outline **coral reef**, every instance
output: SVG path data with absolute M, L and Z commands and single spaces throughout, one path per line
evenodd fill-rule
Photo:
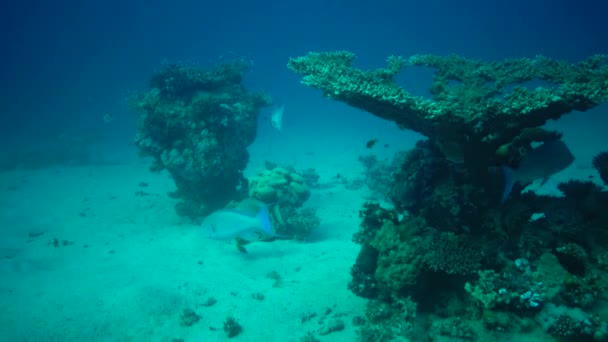
M 389 56 L 387 67 L 369 71 L 363 71 L 352 66 L 355 54 L 345 51 L 332 52 L 311 52 L 302 57 L 292 58 L 288 64 L 289 69 L 303 76 L 303 83 L 323 91 L 325 96 L 348 104 L 397 123 L 400 127 L 412 129 L 425 135 L 450 160 L 462 160 L 470 166 L 480 165 L 484 167 L 495 162 L 497 150 L 502 146 L 511 143 L 526 129 L 540 127 L 549 119 L 555 119 L 574 110 L 585 111 L 605 101 L 608 97 L 608 67 L 604 62 L 605 56 L 597 55 L 575 64 L 543 57 L 512 59 L 496 62 L 486 62 L 467 59 L 456 55 L 445 56 L 417 55 L 408 58 Z M 394 81 L 394 77 L 405 68 L 412 66 L 434 68 L 435 74 L 430 90 L 432 98 L 428 99 L 410 94 Z M 539 81 L 544 85 L 531 89 L 525 87 L 524 82 Z
M 299 173 L 290 171 L 281 167 L 274 167 L 276 168 L 264 170 L 257 175 L 251 178 L 249 185 L 249 196 L 260 200 L 266 203 L 270 203 L 287 204 L 295 206 L 301 206 L 310 196 L 310 191 L 303 176 Z
M 427 267 L 432 270 L 438 272 L 444 272 L 447 274 L 456 274 L 465 275 L 472 274 L 481 267 L 483 256 L 483 247 L 477 245 L 463 236 L 454 234 L 453 232 L 442 232 L 435 235 L 428 243 L 424 245 L 427 251 L 424 255 L 424 261 Z
M 532 324 L 525 319 L 536 314 L 548 304 L 569 306 L 580 310 L 590 317 L 594 317 L 606 286 L 606 245 L 608 241 L 608 214 L 604 209 L 608 204 L 608 193 L 589 182 L 571 181 L 558 185 L 564 197 L 551 197 L 525 193 L 504 204 L 497 204 L 491 197 L 499 196 L 493 191 L 477 187 L 463 167 L 445 160 L 428 142 L 420 142 L 408 155 L 399 171 L 394 173 L 391 197 L 395 208 L 384 208 L 374 203 L 366 203 L 360 214 L 363 223 L 353 239 L 362 246 L 351 272 L 353 279 L 348 286 L 356 294 L 376 302 L 408 298 L 417 304 L 418 309 L 427 313 L 417 318 L 438 315 L 448 320 L 427 333 L 478 340 L 490 332 L 520 332 Z M 563 324 L 544 331 L 559 337 L 568 325 L 565 319 Z M 445 301 L 448 297 L 450 303 L 459 303 L 469 309 L 453 311 Z M 507 315 L 513 324 L 504 324 L 489 318 Z M 595 322 L 593 335 L 608 319 L 600 316 Z M 482 319 L 485 324 L 472 324 Z M 456 325 L 455 318 L 464 320 Z
M 522 183 L 504 204 L 500 201 L 504 180 L 495 168 L 503 166 L 515 167 L 528 156 L 535 142 L 547 142 L 561 139 L 561 133 L 542 129 L 544 123 L 573 111 L 586 111 L 608 99 L 608 67 L 603 56 L 594 56 L 576 64 L 541 57 L 488 62 L 475 61 L 456 56 L 441 57 L 425 55 L 408 58 L 390 57 L 386 68 L 366 72 L 353 67 L 354 54 L 347 52 L 313 53 L 290 60 L 289 68 L 303 76 L 303 83 L 323 91 L 324 95 L 397 123 L 401 127 L 415 130 L 429 137 L 395 162 L 390 181 L 383 181 L 393 207 L 382 208 L 378 203 L 366 203 L 360 213 L 362 223 L 354 238 L 361 250 L 351 270 L 352 279 L 348 286 L 355 294 L 370 299 L 368 310 L 381 307 L 380 315 L 361 327 L 361 335 L 369 340 L 406 340 L 414 336 L 419 340 L 500 340 L 503 333 L 524 333 L 535 329 L 559 339 L 582 340 L 605 340 L 606 314 L 605 290 L 607 286 L 608 193 L 594 183 L 575 180 L 558 185 L 563 197 L 542 196 L 531 192 L 521 194 Z M 436 69 L 428 98 L 413 96 L 394 82 L 395 75 L 410 65 Z M 605 157 L 601 153 L 593 162 L 600 175 L 605 171 Z M 413 310 L 390 309 L 397 302 L 411 301 Z M 431 327 L 425 331 L 412 332 L 416 326 Z M 369 326 L 371 322 L 386 329 L 377 330 Z
M 593 166 L 598 172 L 602 180 L 605 185 L 608 185 L 608 151 L 603 151 L 594 157 L 592 161 Z
M 393 298 L 390 300 L 371 300 L 366 307 L 366 318 L 359 330 L 359 337 L 361 341 L 408 341 L 417 336 L 414 330 L 413 322 L 416 316 L 416 304 L 408 298 Z
M 280 235 L 293 237 L 297 239 L 303 239 L 307 237 L 311 231 L 319 226 L 320 220 L 313 208 L 303 208 L 305 202 L 310 196 L 310 184 L 316 183 L 318 179 L 318 175 L 309 170 L 305 173 L 301 173 L 290 167 L 280 167 L 270 163 L 266 166 L 272 167 L 262 171 L 255 176 L 251 178 L 249 185 L 249 196 L 262 201 L 267 204 L 271 204 L 270 209 L 270 214 L 276 233 Z
M 321 223 L 320 219 L 316 214 L 316 210 L 313 208 L 305 208 L 289 206 L 283 206 L 277 205 L 272 212 L 277 234 L 282 235 L 292 236 L 296 239 L 303 240 L 307 238 L 313 230 L 317 228 Z
M 577 308 L 568 307 L 561 305 L 548 304 L 543 309 L 536 317 L 536 321 L 541 325 L 546 332 L 560 340 L 585 341 L 601 341 L 605 340 L 608 331 L 605 323 Z
M 399 152 L 392 161 L 380 160 L 374 155 L 361 155 L 358 159 L 365 169 L 364 175 L 367 186 L 374 195 L 379 196 L 382 200 L 388 197 L 392 185 L 393 175 L 403 163 L 403 159 L 407 157 L 407 153 L 403 152 Z
M 136 143 L 142 156 L 153 157 L 153 171 L 168 170 L 178 189 L 173 195 L 182 201 L 175 207 L 181 215 L 193 217 L 203 216 L 225 205 L 231 200 L 243 197 L 247 192 L 247 183 L 242 173 L 248 162 L 247 146 L 251 144 L 256 137 L 257 118 L 262 108 L 270 104 L 270 98 L 266 95 L 248 93 L 241 83 L 249 64 L 242 59 L 217 66 L 211 70 L 203 70 L 195 66 L 179 65 L 168 65 L 153 77 L 150 83 L 150 90 L 134 97 L 133 105 L 140 113 Z

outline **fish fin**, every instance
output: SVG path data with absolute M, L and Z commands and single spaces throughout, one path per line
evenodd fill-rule
M 503 173 L 504 179 L 504 187 L 501 199 L 501 202 L 504 203 L 508 198 L 514 186 L 516 181 L 515 178 L 515 171 L 511 168 L 506 166 L 502 166 L 501 168 Z
M 261 209 L 257 215 L 257 217 L 261 224 L 261 227 L 265 234 L 269 236 L 273 236 L 275 235 L 273 231 L 269 213 L 268 210 L 268 204 Z
M 275 239 L 288 240 L 293 240 L 296 236 L 279 235 L 275 233 L 272 224 L 268 210 L 268 206 L 276 204 L 276 202 L 267 205 L 263 207 L 261 211 L 258 215 L 262 222 L 263 231 L 268 235 L 267 241 L 274 241 Z
M 274 241 L 275 239 L 286 240 L 291 240 L 295 239 L 295 236 L 281 235 L 276 234 L 273 229 L 271 220 L 270 219 L 270 215 L 268 209 L 270 206 L 278 204 L 274 202 L 266 205 L 261 209 L 257 216 L 260 220 L 262 224 L 262 229 L 267 236 L 264 241 Z
M 242 252 L 243 253 L 248 253 L 244 246 L 250 242 L 243 239 L 237 237 L 236 240 L 236 244 L 238 251 Z

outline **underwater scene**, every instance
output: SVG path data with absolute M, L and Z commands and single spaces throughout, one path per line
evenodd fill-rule
M 321 341 L 485 342 L 492 341 L 608 341 L 608 45 L 607 4 L 599 0 L 424 1 L 364 0 L 256 1 L 27 0 L 0 3 L 1 73 L 4 86 L 0 98 L 0 341 L 159 341 L 163 342 L 242 341 L 316 342 Z

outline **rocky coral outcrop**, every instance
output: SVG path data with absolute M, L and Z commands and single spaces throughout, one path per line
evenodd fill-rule
M 240 82 L 249 65 L 245 60 L 237 60 L 208 70 L 186 65 L 168 65 L 153 77 L 148 91 L 137 95 L 133 100 L 133 105 L 140 113 L 136 143 L 142 156 L 151 156 L 153 161 L 152 170 L 168 170 L 178 189 L 173 195 L 181 200 L 177 205 L 178 213 L 192 217 L 200 217 L 226 205 L 230 201 L 247 195 L 247 183 L 242 174 L 249 159 L 247 148 L 256 138 L 257 118 L 262 108 L 270 104 L 272 100 L 266 95 L 249 93 Z

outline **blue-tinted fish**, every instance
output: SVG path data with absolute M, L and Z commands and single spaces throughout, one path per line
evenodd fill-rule
M 257 241 L 271 241 L 277 238 L 288 238 L 274 233 L 268 210 L 268 206 L 262 205 L 255 214 L 251 214 L 250 210 L 226 209 L 217 210 L 205 218 L 201 225 L 204 233 L 208 234 L 209 238 L 218 240 L 229 241 L 236 241 L 238 250 L 245 253 L 247 252 L 244 246 L 249 243 Z
M 513 169 L 508 167 L 502 167 L 505 180 L 504 190 L 502 196 L 503 203 L 509 196 L 515 183 L 519 183 L 522 185 L 526 185 L 538 179 L 542 179 L 542 185 L 554 174 L 568 167 L 575 159 L 573 155 L 564 142 L 560 140 L 548 141 L 533 149 L 521 160 L 517 169 Z

